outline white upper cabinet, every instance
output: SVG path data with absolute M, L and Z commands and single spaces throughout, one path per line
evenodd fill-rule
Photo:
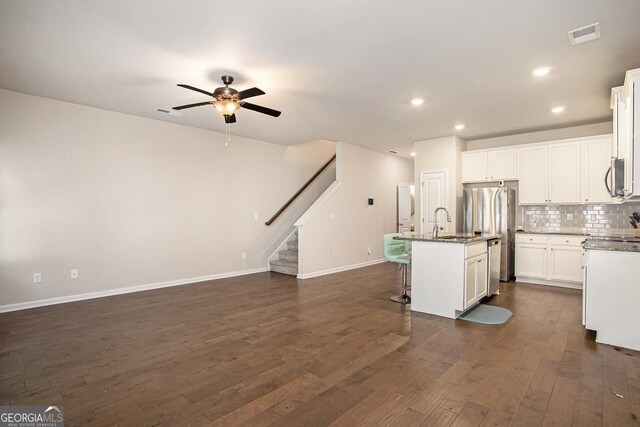
M 611 137 L 602 137 L 602 138 L 587 140 L 582 142 L 581 150 L 582 152 L 582 170 L 581 201 L 584 203 L 610 203 L 612 199 L 606 188 L 604 181 L 605 176 L 610 165 L 610 159 L 612 156 L 612 148 L 613 146 Z
M 519 154 L 519 174 L 520 178 L 519 187 L 520 191 L 519 198 L 520 204 L 543 204 L 549 202 L 548 191 L 549 166 L 548 163 L 548 149 L 547 145 L 536 145 L 538 146 L 521 148 Z
M 580 183 L 581 179 L 580 160 L 580 142 L 570 142 L 572 143 L 549 144 L 548 148 L 549 158 L 549 182 L 548 203 L 564 204 L 580 203 Z
M 502 150 L 488 151 L 489 178 L 492 180 L 514 180 L 518 179 L 517 166 L 517 150 L 513 149 L 504 149 Z
M 479 182 L 488 180 L 489 175 L 488 166 L 488 155 L 486 151 L 476 152 L 471 151 L 462 153 L 461 163 L 462 167 L 462 178 L 463 182 Z
M 612 199 L 606 189 L 604 179 L 610 164 L 612 153 L 617 147 L 610 134 L 540 143 L 536 143 L 493 149 L 462 152 L 462 183 L 494 182 L 504 180 L 519 180 L 519 201 L 521 205 L 611 203 Z M 637 151 L 638 163 L 640 165 L 640 150 Z M 627 134 L 628 130 L 618 131 Z M 628 149 L 619 148 L 623 151 Z
M 512 180 L 518 179 L 517 170 L 517 149 L 499 149 L 495 150 L 470 151 L 462 153 L 462 182 L 484 182 L 489 181 Z

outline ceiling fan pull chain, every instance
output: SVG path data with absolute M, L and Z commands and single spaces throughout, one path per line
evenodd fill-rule
M 226 123 L 226 134 L 225 147 L 229 147 L 228 146 L 230 142 L 230 123 Z

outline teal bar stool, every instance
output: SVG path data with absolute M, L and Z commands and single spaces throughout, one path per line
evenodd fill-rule
M 395 240 L 394 237 L 402 236 L 404 234 L 396 233 L 392 233 L 383 235 L 383 243 L 384 257 L 386 261 L 399 264 L 402 271 L 402 294 L 390 298 L 392 301 L 403 304 L 411 304 L 411 298 L 408 294 L 407 277 L 407 269 L 411 262 L 411 241 Z

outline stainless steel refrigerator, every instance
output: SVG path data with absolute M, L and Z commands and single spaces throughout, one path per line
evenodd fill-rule
M 515 190 L 507 187 L 493 187 L 491 188 L 464 188 L 463 193 L 463 229 L 465 233 L 474 234 L 501 234 L 502 238 L 500 266 L 500 281 L 509 281 L 514 277 L 515 257 L 515 211 L 516 207 Z

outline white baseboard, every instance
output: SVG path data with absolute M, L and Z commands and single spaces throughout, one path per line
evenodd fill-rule
M 565 288 L 582 290 L 583 286 L 582 283 L 552 281 L 541 279 L 530 278 L 522 276 L 523 277 L 516 277 L 517 282 L 540 285 L 559 287 Z
M 384 259 L 379 259 L 377 260 L 367 261 L 365 262 L 349 265 L 319 271 L 310 273 L 298 274 L 297 279 L 306 279 L 326 275 L 340 272 L 355 269 L 382 263 L 387 261 Z
M 131 287 L 111 289 L 111 290 L 93 292 L 38 300 L 0 306 L 0 313 L 8 312 L 64 303 L 111 296 L 175 286 L 193 284 L 201 282 L 245 275 L 259 273 L 268 271 L 267 267 L 263 267 L 254 269 L 210 275 L 148 284 L 140 285 Z

